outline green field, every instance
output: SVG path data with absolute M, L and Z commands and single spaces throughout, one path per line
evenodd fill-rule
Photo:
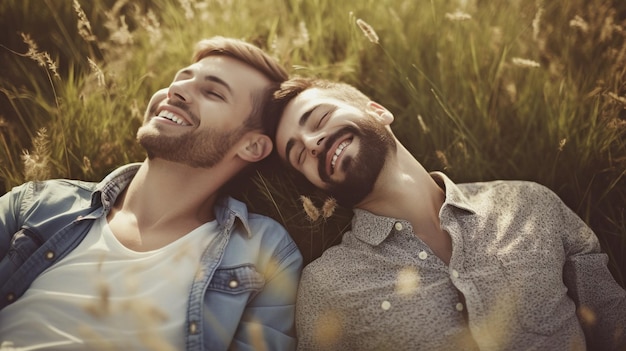
M 168 85 L 175 71 L 189 63 L 194 44 L 202 38 L 218 35 L 241 38 L 260 46 L 283 63 L 291 74 L 338 79 L 355 85 L 395 114 L 394 133 L 428 170 L 442 170 L 457 182 L 509 179 L 533 180 L 550 187 L 594 229 L 610 259 L 610 270 L 623 286 L 626 274 L 626 0 L 523 1 L 519 0 L 369 0 L 346 2 L 328 0 L 208 1 L 179 0 L 127 1 L 95 0 L 3 0 L 0 6 L 0 185 L 3 192 L 27 180 L 63 177 L 96 181 L 121 164 L 143 160 L 145 155 L 134 139 L 147 102 L 154 91 Z M 319 208 L 325 198 L 307 188 L 296 190 L 297 178 L 265 170 L 240 187 L 237 196 L 249 202 L 255 211 L 270 215 L 282 223 L 297 241 L 307 262 L 320 255 L 324 248 L 337 242 L 349 223 L 350 211 L 343 208 L 312 221 L 305 213 L 299 195 L 308 195 Z

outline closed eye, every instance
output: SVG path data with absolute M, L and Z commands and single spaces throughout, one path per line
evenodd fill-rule
M 224 101 L 226 99 L 223 96 L 216 92 L 212 90 L 205 90 L 204 93 L 206 95 L 208 95 L 216 97 L 219 99 Z
M 322 123 L 327 116 L 328 116 L 330 112 L 326 112 L 320 119 L 317 124 L 315 128 L 318 129 L 322 124 Z
M 297 163 L 298 165 L 302 164 L 303 161 L 305 156 L 305 148 L 302 148 L 299 153 L 297 159 Z
M 319 129 L 326 121 L 327 119 L 337 108 L 333 106 L 333 108 L 329 110 L 325 113 L 322 115 L 317 124 L 315 127 L 315 129 Z

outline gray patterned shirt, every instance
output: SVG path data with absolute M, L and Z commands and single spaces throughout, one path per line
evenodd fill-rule
M 626 293 L 615 281 L 607 268 L 607 255 L 601 252 L 596 236 L 554 193 L 539 184 L 522 181 L 499 181 L 479 183 L 455 184 L 442 173 L 434 172 L 430 175 L 445 189 L 446 199 L 439 213 L 442 228 L 451 235 L 453 250 L 450 264 L 446 265 L 414 234 L 409 221 L 375 215 L 356 208 L 351 230 L 344 235 L 342 243 L 325 251 L 323 255 L 305 268 L 301 279 L 296 310 L 299 350 L 581 350 L 586 348 L 604 350 L 626 346 Z

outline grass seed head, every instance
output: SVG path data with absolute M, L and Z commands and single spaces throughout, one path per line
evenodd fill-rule
M 442 165 L 444 170 L 448 170 L 450 167 L 447 157 L 444 152 L 440 150 L 436 150 L 436 155 L 441 164 Z
M 24 165 L 24 175 L 26 180 L 44 180 L 50 178 L 50 171 L 49 162 L 50 158 L 49 139 L 46 128 L 42 128 L 38 130 L 37 135 L 33 140 L 33 148 L 32 153 L 27 150 L 23 150 L 22 158 Z
M 92 59 L 88 57 L 87 59 L 89 63 L 91 69 L 97 80 L 97 81 L 99 87 L 103 87 L 106 85 L 104 73 L 103 72 L 96 63 Z
M 587 33 L 589 30 L 589 26 L 587 22 L 581 17 L 577 14 L 569 23 L 570 27 L 576 28 L 580 29 L 583 33 Z
M 368 39 L 371 42 L 375 44 L 379 44 L 379 38 L 373 27 L 361 19 L 356 19 L 356 23 L 364 34 Z
M 315 206 L 310 198 L 306 196 L 302 195 L 301 194 L 300 199 L 302 201 L 303 207 L 308 219 L 312 222 L 316 221 L 320 217 L 320 213 L 319 209 Z
M 530 68 L 538 68 L 541 66 L 538 62 L 528 59 L 521 58 L 517 57 L 513 57 L 515 58 L 512 58 L 512 63 L 516 66 Z
M 330 197 L 325 200 L 325 201 L 322 207 L 322 216 L 325 220 L 329 218 L 333 215 L 335 210 L 337 206 L 337 202 L 335 198 Z
M 455 21 L 458 22 L 463 21 L 467 21 L 472 19 L 472 16 L 469 14 L 458 10 L 453 13 L 447 13 L 445 14 L 445 18 L 451 21 Z
M 77 0 L 73 0 L 73 6 L 76 13 L 78 17 L 77 28 L 79 34 L 84 40 L 88 42 L 97 40 L 93 34 L 91 26 L 89 21 L 85 13 Z

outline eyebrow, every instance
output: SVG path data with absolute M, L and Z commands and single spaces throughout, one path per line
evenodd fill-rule
M 312 114 L 317 108 L 321 106 L 322 105 L 316 105 L 302 114 L 298 122 L 299 126 L 304 126 Z M 287 143 L 286 145 L 285 152 L 286 159 L 289 164 L 291 164 L 290 156 L 290 152 L 293 147 L 295 143 L 295 142 L 294 138 L 290 138 Z
M 212 75 L 206 75 L 204 78 L 205 81 L 208 81 L 213 82 L 219 84 L 223 86 L 227 89 L 230 94 L 232 94 L 232 89 L 228 83 L 222 79 L 216 76 Z M 179 71 L 176 74 L 177 77 L 181 74 L 191 74 L 193 73 L 191 69 L 187 68 Z
M 230 94 L 232 94 L 232 90 L 230 86 L 230 85 L 220 78 L 216 76 L 212 75 L 208 75 L 204 77 L 205 82 L 206 81 L 209 81 L 214 82 L 223 86 L 227 89 Z
M 304 125 L 310 117 L 313 111 L 319 107 L 321 105 L 317 105 L 303 113 L 298 122 L 300 126 L 304 126 Z

